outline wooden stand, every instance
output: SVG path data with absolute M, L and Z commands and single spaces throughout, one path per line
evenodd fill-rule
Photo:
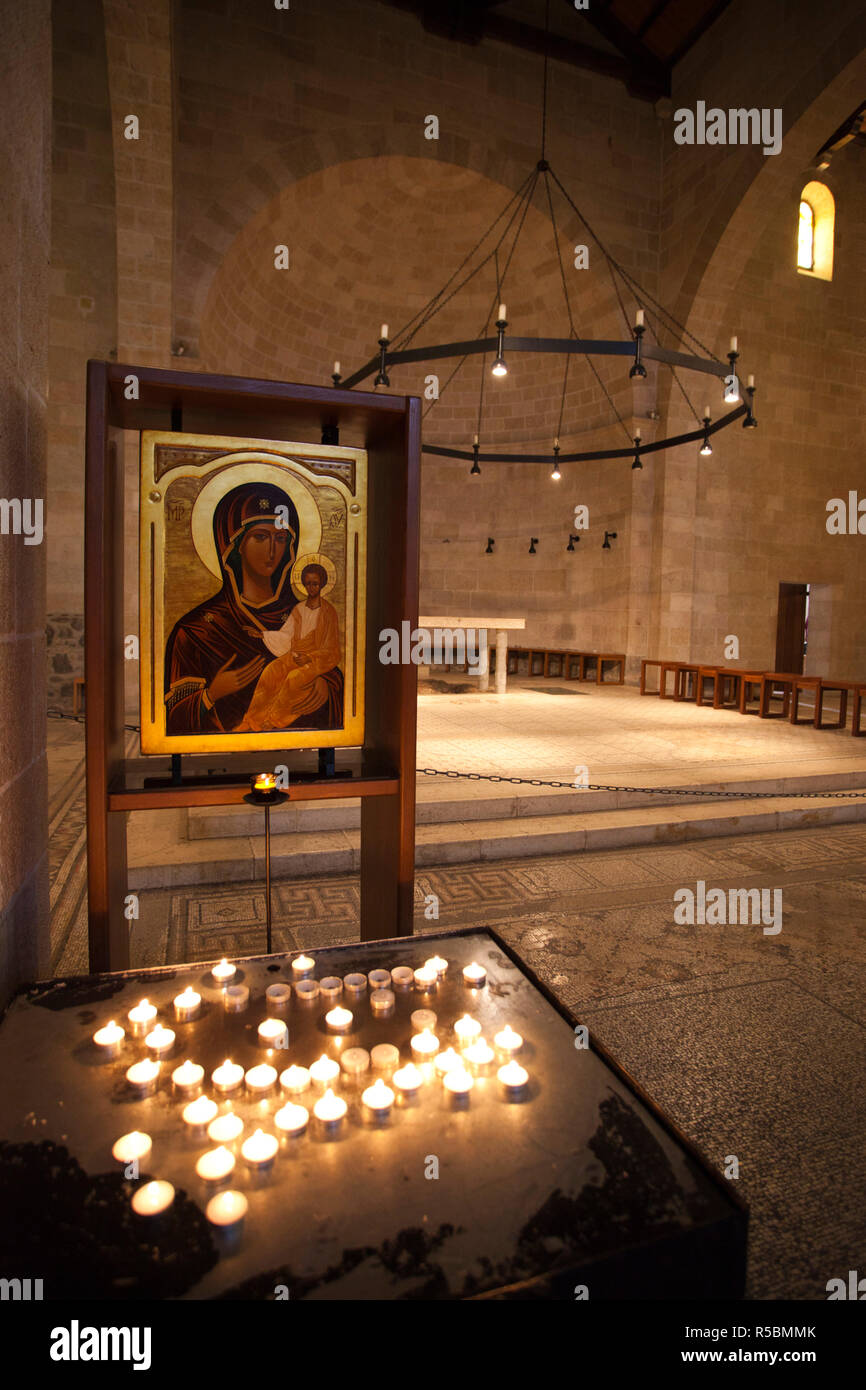
M 124 608 L 123 430 L 170 429 L 182 417 L 184 431 L 255 438 L 320 441 L 324 431 L 340 430 L 342 441 L 368 450 L 368 534 L 366 732 L 362 753 L 341 757 L 336 775 L 306 772 L 288 788 L 290 800 L 361 798 L 361 941 L 411 934 L 413 923 L 417 667 L 381 664 L 379 631 L 418 622 L 420 399 L 89 361 L 88 365 L 85 506 L 85 677 L 87 693 L 86 742 L 90 969 L 95 972 L 129 967 L 129 926 L 124 915 L 127 880 L 125 813 L 135 809 L 242 803 L 255 771 L 247 754 L 221 758 L 228 771 L 216 777 L 207 774 L 214 755 L 185 755 L 181 780 L 172 779 L 167 757 L 127 760 L 124 747 Z M 292 772 L 304 756 L 279 753 Z M 129 378 L 137 379 L 138 400 L 125 398 Z

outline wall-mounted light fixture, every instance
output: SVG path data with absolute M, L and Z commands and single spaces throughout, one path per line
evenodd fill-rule
M 610 540 L 617 538 L 617 532 L 609 532 L 606 530 L 604 534 L 604 539 L 602 548 L 611 549 Z
M 533 537 L 531 540 L 529 549 L 528 554 L 536 554 L 536 547 L 538 543 L 538 538 Z

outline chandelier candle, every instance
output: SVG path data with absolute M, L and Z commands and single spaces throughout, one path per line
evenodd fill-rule
M 198 1017 L 201 1007 L 201 995 L 188 986 L 183 992 L 175 997 L 173 1002 L 175 1018 L 178 1022 L 188 1022 Z
M 102 1028 L 96 1031 L 93 1036 L 93 1042 L 97 1049 L 101 1061 L 106 1062 L 116 1059 L 120 1052 L 125 1036 L 125 1030 L 113 1020 Z
M 145 1036 L 152 1028 L 157 1017 L 157 1008 L 145 998 L 128 1013 L 128 1019 L 133 1037 L 139 1038 Z

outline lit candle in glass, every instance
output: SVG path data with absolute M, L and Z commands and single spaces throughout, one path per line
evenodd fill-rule
M 254 790 L 258 792 L 269 792 L 275 790 L 276 786 L 276 778 L 274 773 L 268 772 L 263 772 L 256 776 L 254 784 Z
M 418 1061 L 431 1061 L 439 1051 L 439 1038 L 429 1029 L 425 1029 L 420 1033 L 412 1036 L 410 1044 L 413 1055 Z
M 116 1059 L 120 1052 L 125 1035 L 125 1030 L 113 1020 L 102 1028 L 96 1031 L 93 1036 L 93 1041 L 98 1050 L 100 1060 L 106 1062 Z
M 298 981 L 294 987 L 298 1000 L 303 1003 L 311 1003 L 318 999 L 319 993 L 319 984 L 314 980 L 305 978 Z
M 367 973 L 368 980 L 371 990 L 387 989 L 391 983 L 391 972 L 384 969 L 375 969 Z
M 198 1160 L 196 1164 L 196 1174 L 206 1182 L 221 1182 L 235 1170 L 235 1158 L 229 1149 L 224 1146 L 220 1146 L 204 1153 Z
M 227 1060 L 213 1071 L 211 1079 L 214 1087 L 220 1094 L 225 1095 L 237 1090 L 244 1081 L 244 1067 Z
M 249 987 L 242 984 L 230 984 L 224 988 L 223 993 L 224 1008 L 226 1012 L 235 1013 L 244 1011 L 248 1007 L 250 995 Z
M 454 1025 L 454 1031 L 459 1047 L 466 1047 L 476 1040 L 481 1032 L 482 1023 L 465 1013 Z
M 201 1096 L 186 1105 L 182 1112 L 182 1119 L 192 1133 L 203 1130 L 217 1117 L 218 1107 L 215 1101 L 205 1096 Z
M 438 982 L 439 977 L 437 971 L 428 965 L 419 968 L 414 971 L 414 982 L 417 989 L 424 991 L 432 989 Z
M 159 1059 L 166 1057 L 173 1049 L 176 1035 L 173 1030 L 167 1028 L 159 1024 L 146 1035 L 145 1044 L 154 1058 Z
M 259 1044 L 265 1048 L 274 1049 L 286 1049 L 288 1045 L 288 1031 L 285 1023 L 281 1020 L 273 1018 L 268 1018 L 258 1025 L 257 1033 Z
M 394 1101 L 394 1091 L 384 1082 L 383 1078 L 378 1078 L 373 1084 L 365 1089 L 362 1095 L 362 1103 L 370 1114 L 377 1119 L 383 1119 L 389 1115 Z
M 141 1096 L 145 1096 L 155 1091 L 160 1073 L 160 1062 L 151 1059 L 147 1059 L 131 1065 L 126 1073 L 127 1083 Z
M 489 1072 L 495 1059 L 495 1052 L 480 1035 L 476 1040 L 464 1049 L 463 1054 L 464 1063 L 468 1063 L 472 1071 L 478 1075 L 483 1075 Z
M 409 1099 L 416 1095 L 423 1082 L 423 1074 L 414 1063 L 410 1062 L 393 1073 L 392 1081 L 400 1095 L 404 1098 Z
M 439 955 L 435 955 L 425 961 L 425 967 L 434 970 L 439 978 L 443 978 L 447 972 L 448 966 L 448 961 Z
M 237 967 L 223 958 L 217 965 L 213 967 L 211 973 L 214 980 L 218 985 L 225 985 L 235 976 Z
M 513 1060 L 499 1068 L 497 1073 L 498 1079 L 509 1097 L 516 1097 L 521 1095 L 524 1091 L 528 1081 L 528 1073 L 520 1064 Z
M 341 1068 L 346 1075 L 354 1080 L 370 1069 L 371 1055 L 365 1048 L 357 1047 L 348 1049 L 341 1057 L 340 1062 Z
M 443 1076 L 451 1069 L 455 1067 L 463 1067 L 461 1055 L 452 1048 L 449 1048 L 435 1055 L 434 1062 L 437 1073 Z
M 346 1102 L 335 1094 L 329 1087 L 314 1106 L 314 1114 L 322 1127 L 325 1134 L 332 1135 L 337 1133 L 347 1112 Z
M 281 1088 L 288 1094 L 293 1095 L 301 1094 L 308 1089 L 311 1083 L 310 1071 L 305 1067 L 293 1064 L 281 1073 L 279 1079 Z
M 494 1047 L 506 1058 L 510 1058 L 521 1049 L 523 1042 L 522 1036 L 511 1028 L 509 1024 L 494 1036 Z
M 205 1214 L 208 1220 L 216 1229 L 215 1234 L 219 1237 L 225 1249 L 227 1244 L 234 1246 L 239 1242 L 248 1208 L 247 1198 L 241 1193 L 233 1190 L 228 1190 L 219 1193 L 209 1200 L 205 1209 Z
M 373 991 L 370 995 L 370 1004 L 372 1015 L 379 1017 L 387 1017 L 393 1012 L 395 1004 L 395 993 L 390 989 L 380 989 Z
M 228 1146 L 236 1143 L 245 1129 L 244 1122 L 238 1114 L 228 1113 L 223 1115 L 219 1115 L 208 1124 L 207 1131 L 208 1137 L 217 1145 Z
M 175 997 L 173 1001 L 176 1021 L 187 1022 L 197 1017 L 201 1007 L 201 995 L 188 986 L 184 991 Z
M 344 976 L 343 983 L 347 993 L 357 997 L 365 992 L 367 988 L 367 976 L 358 972 L 354 972 Z
M 309 1119 L 309 1111 L 304 1107 L 294 1103 L 287 1103 L 274 1115 L 274 1123 L 283 1135 L 290 1138 L 298 1137 L 306 1130 Z
M 277 1009 L 282 1009 L 289 1005 L 291 997 L 291 987 L 288 983 L 278 982 L 267 987 L 265 992 L 267 1005 L 272 1008 Z
M 310 1066 L 309 1071 L 314 1085 L 323 1090 L 332 1086 L 340 1074 L 340 1065 L 323 1053 L 320 1058 Z
M 351 1029 L 353 1022 L 353 1015 L 351 1011 L 340 1006 L 336 1006 L 325 1015 L 325 1021 L 329 1031 L 333 1033 L 346 1033 Z
M 464 981 L 467 985 L 474 987 L 480 987 L 484 985 L 486 981 L 487 975 L 486 969 L 478 963 L 473 961 L 470 965 L 464 967 L 462 972 Z
M 391 969 L 391 984 L 396 989 L 406 989 L 411 988 L 414 980 L 414 972 L 412 968 L 403 966 L 399 966 Z
M 336 1003 L 339 999 L 343 992 L 343 981 L 338 977 L 325 977 L 319 983 L 320 995 L 324 1003 L 331 1004 Z
M 189 1059 L 172 1071 L 172 1084 L 177 1095 L 192 1097 L 201 1086 L 204 1076 L 204 1068 Z
M 148 1160 L 152 1151 L 152 1140 L 148 1134 L 137 1131 L 133 1131 L 118 1139 L 113 1146 L 112 1155 L 115 1160 L 124 1165 L 134 1162 L 141 1164 Z
M 390 1043 L 376 1044 L 371 1050 L 370 1057 L 372 1065 L 375 1070 L 390 1072 L 399 1066 L 400 1060 L 399 1048 Z
M 128 1020 L 131 1027 L 132 1035 L 137 1038 L 145 1036 L 152 1028 L 157 1017 L 157 1008 L 145 998 L 128 1013 Z
M 294 980 L 299 980 L 307 977 L 311 975 L 315 967 L 315 960 L 306 955 L 301 954 L 292 961 L 291 967 Z
M 271 1066 L 263 1063 L 253 1067 L 246 1072 L 245 1077 L 246 1089 L 252 1096 L 261 1097 L 268 1094 L 274 1086 L 277 1080 L 277 1070 Z
M 171 1183 L 161 1180 L 153 1180 L 137 1188 L 132 1197 L 131 1202 L 132 1208 L 138 1216 L 155 1217 L 167 1211 L 174 1201 L 175 1190 Z
M 278 1140 L 272 1135 L 266 1133 L 260 1129 L 256 1129 L 254 1133 L 245 1141 L 241 1148 L 241 1154 L 245 1162 L 254 1170 L 261 1171 L 269 1167 L 273 1162 L 279 1147 Z
M 426 1030 L 434 1030 L 437 1022 L 437 1014 L 433 1010 L 425 1009 L 420 1009 L 412 1012 L 410 1016 L 410 1022 L 413 1028 L 419 1032 Z

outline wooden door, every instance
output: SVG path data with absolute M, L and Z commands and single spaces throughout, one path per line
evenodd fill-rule
M 779 590 L 775 670 L 779 672 L 802 674 L 803 670 L 807 597 L 807 584 L 780 583 Z

